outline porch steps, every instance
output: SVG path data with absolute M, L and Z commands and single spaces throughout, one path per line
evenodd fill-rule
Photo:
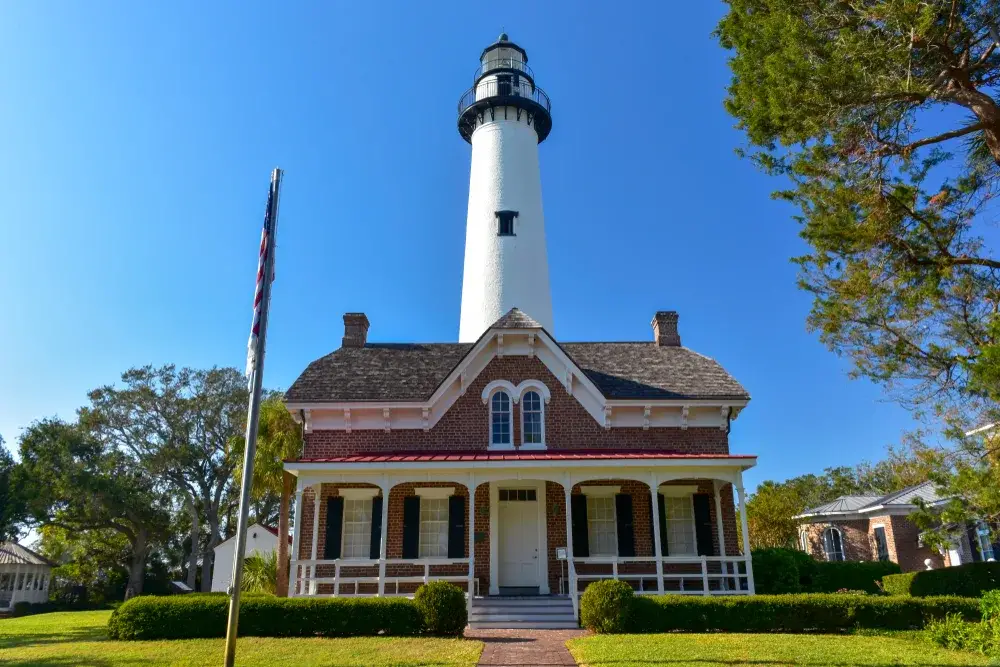
M 574 629 L 580 627 L 573 612 L 572 602 L 568 596 L 533 596 L 513 598 L 477 598 L 473 600 L 469 623 L 470 629 Z

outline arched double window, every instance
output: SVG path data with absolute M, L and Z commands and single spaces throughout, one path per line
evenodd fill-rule
M 823 544 L 827 561 L 839 562 L 845 560 L 841 531 L 837 528 L 832 526 L 825 529 L 823 533 Z
M 521 395 L 521 421 L 522 445 L 534 445 L 539 446 L 544 445 L 544 412 L 543 399 L 537 391 L 530 390 Z
M 495 446 L 512 446 L 511 397 L 506 391 L 501 390 L 494 392 L 490 400 L 491 426 L 491 436 L 490 445 Z

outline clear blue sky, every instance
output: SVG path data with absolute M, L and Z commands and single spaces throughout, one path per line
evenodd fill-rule
M 654 310 L 678 309 L 683 343 L 720 361 L 754 397 L 733 427 L 732 450 L 761 456 L 752 483 L 878 458 L 911 422 L 872 385 L 847 379 L 847 365 L 804 329 L 810 299 L 796 288 L 790 257 L 803 250 L 790 209 L 768 197 L 780 185 L 733 154 L 742 139 L 722 105 L 728 73 L 726 55 L 710 36 L 724 5 L 712 2 L 672 3 L 399 3 L 133 3 L 6 2 L 0 24 L 0 134 L 4 159 L 0 166 L 0 432 L 11 446 L 31 420 L 53 415 L 71 418 L 90 388 L 115 381 L 130 365 L 244 365 L 261 220 L 269 171 L 276 165 L 286 170 L 265 384 L 285 389 L 309 361 L 340 346 L 343 311 L 365 311 L 374 341 L 457 341 L 470 149 L 456 131 L 456 100 L 471 83 L 479 53 L 502 29 L 527 50 L 539 84 L 551 95 L 555 128 L 540 150 L 557 339 L 566 340 L 648 340 Z

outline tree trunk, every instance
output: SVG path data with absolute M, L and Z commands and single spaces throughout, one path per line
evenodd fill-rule
M 202 592 L 211 592 L 212 561 L 214 560 L 214 548 L 220 543 L 219 532 L 219 524 L 217 514 L 217 508 L 209 508 L 207 519 L 209 524 L 209 541 L 202 558 L 202 581 L 201 588 Z M 234 557 L 240 557 L 243 555 L 234 553 Z
M 289 514 L 290 496 L 295 483 L 295 477 L 287 472 L 282 472 L 282 490 L 280 498 L 278 526 L 277 588 L 276 595 L 280 597 L 287 597 L 288 593 L 289 573 L 289 547 L 288 543 L 289 527 Z
M 188 563 L 187 580 L 187 584 L 192 590 L 196 590 L 197 578 L 197 564 L 199 553 L 200 531 L 200 518 L 197 505 L 192 495 L 188 493 L 187 500 L 192 521 L 191 534 L 191 550 Z
M 129 570 L 129 577 L 125 595 L 126 600 L 142 593 L 145 571 L 145 566 L 148 548 L 148 537 L 146 529 L 139 529 L 136 533 L 136 538 L 132 545 L 133 552 Z

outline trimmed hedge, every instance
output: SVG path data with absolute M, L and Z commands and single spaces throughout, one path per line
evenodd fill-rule
M 436 635 L 461 635 L 468 622 L 468 614 L 467 603 L 464 591 L 454 584 L 443 581 L 437 581 L 420 586 L 415 593 L 414 602 L 423 619 L 425 632 Z
M 385 635 L 408 636 L 421 634 L 425 621 L 413 600 L 402 598 L 279 598 L 267 595 L 243 595 L 241 602 L 239 630 L 241 636 L 290 637 L 318 636 L 333 637 Z M 192 594 L 166 597 L 140 596 L 127 601 L 112 613 L 108 626 L 108 634 L 111 639 L 128 640 L 211 638 L 224 637 L 228 610 L 228 597 L 224 595 L 205 595 Z
M 673 631 L 696 632 L 836 632 L 854 629 L 909 630 L 923 627 L 929 621 L 943 619 L 952 613 L 966 620 L 979 620 L 981 616 L 977 601 L 959 597 L 911 598 L 846 594 L 797 594 L 762 596 L 633 596 L 629 598 L 623 589 L 613 605 L 603 607 L 593 604 L 581 616 L 585 626 L 595 632 L 660 633 Z M 628 619 L 627 623 L 617 624 L 615 616 Z M 622 615 L 621 607 L 627 603 L 628 611 Z
M 628 632 L 633 623 L 632 614 L 635 604 L 635 596 L 632 587 L 622 580 L 600 580 L 588 585 L 580 600 L 580 617 L 582 625 L 598 633 L 621 633 Z
M 841 590 L 859 590 L 874 594 L 880 592 L 879 582 L 884 576 L 901 572 L 899 565 L 891 562 L 833 562 L 817 561 L 807 554 L 794 549 L 772 548 L 752 552 L 755 586 L 758 594 L 815 593 L 834 593 Z
M 890 561 L 872 561 L 868 562 L 817 562 L 812 578 L 811 592 L 820 593 L 834 593 L 841 590 L 859 590 L 874 594 L 881 593 L 879 584 L 883 577 L 900 573 L 901 569 L 898 564 Z
M 1000 562 L 976 562 L 953 567 L 884 576 L 882 582 L 885 592 L 895 595 L 908 595 L 920 597 L 943 595 L 951 595 L 965 597 L 979 597 L 984 593 L 991 590 L 1000 589 Z

